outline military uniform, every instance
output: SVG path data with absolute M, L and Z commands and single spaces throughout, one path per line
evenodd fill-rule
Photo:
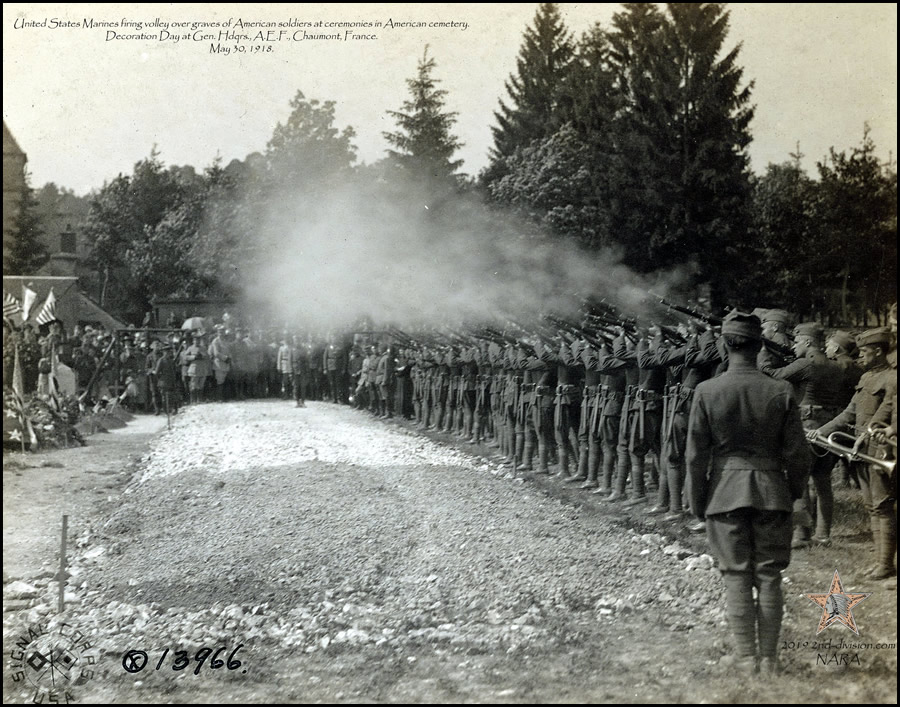
M 431 420 L 431 413 L 434 407 L 434 387 L 435 363 L 430 351 L 424 351 L 419 364 L 422 370 L 419 376 L 419 398 L 421 402 L 422 409 L 419 415 L 419 429 L 425 429 Z
M 438 353 L 436 357 L 436 370 L 433 379 L 432 396 L 434 411 L 430 429 L 438 430 L 442 428 L 446 412 L 449 389 L 450 368 L 447 362 L 447 357 L 446 353 Z
M 470 442 L 474 444 L 490 437 L 492 432 L 491 400 L 494 375 L 494 370 L 489 351 L 485 345 L 482 349 L 473 349 L 473 363 L 475 367 L 475 383 L 476 387 L 473 414 L 472 431 Z
M 895 574 L 894 557 L 896 550 L 896 520 L 894 510 L 894 503 L 896 499 L 896 479 L 888 470 L 876 464 L 859 464 L 858 476 L 875 543 L 877 565 L 873 568 L 872 575 L 881 578 Z M 820 436 L 826 437 L 833 432 L 852 429 L 857 436 L 866 435 L 872 422 L 887 423 L 891 405 L 884 402 L 893 400 L 897 386 L 896 370 L 889 366 L 885 357 L 869 367 L 860 379 L 854 397 L 844 411 L 816 431 Z M 859 346 L 884 347 L 886 352 L 890 342 L 890 332 L 886 329 L 868 330 L 859 336 L 857 342 Z M 885 451 L 882 446 L 873 441 L 870 436 L 860 451 L 874 457 L 883 457 Z
M 285 339 L 278 349 L 276 360 L 277 370 L 281 376 L 281 395 L 282 399 L 287 399 L 293 380 L 293 364 L 292 345 Z
M 763 314 L 760 318 L 762 323 L 762 334 L 764 338 L 764 345 L 759 355 L 758 364 L 764 359 L 776 367 L 784 366 L 791 361 L 792 357 L 788 356 L 775 348 L 771 343 L 783 350 L 789 350 L 794 343 L 787 332 L 792 317 L 787 311 L 779 309 L 763 310 Z
M 328 397 L 331 402 L 338 403 L 342 400 L 341 386 L 340 385 L 341 369 L 343 362 L 342 353 L 334 343 L 330 343 L 323 351 L 322 369 L 324 372 L 327 382 Z
M 297 407 L 305 407 L 305 401 L 309 388 L 310 372 L 309 350 L 295 337 L 294 343 L 291 348 L 292 366 L 292 393 Z
M 594 492 L 602 494 L 613 492 L 605 499 L 611 501 L 624 500 L 630 464 L 628 454 L 628 413 L 634 385 L 637 378 L 637 370 L 632 361 L 626 360 L 629 344 L 624 336 L 618 336 L 609 347 L 602 347 L 598 354 L 597 369 L 601 376 L 601 397 L 598 408 L 600 412 L 597 422 L 596 434 L 600 437 L 603 455 L 600 487 Z M 615 474 L 615 485 L 613 489 L 613 474 Z
M 846 406 L 853 397 L 859 380 L 863 372 L 856 359 L 852 354 L 856 349 L 855 340 L 848 332 L 836 331 L 830 336 L 826 351 L 830 356 L 841 368 L 842 392 L 843 402 L 842 407 Z
M 742 354 L 732 348 L 728 372 L 696 386 L 689 424 L 686 459 L 689 500 L 692 512 L 701 520 L 705 518 L 708 539 L 726 585 L 727 616 L 736 641 L 737 657 L 750 662 L 755 660 L 758 621 L 759 654 L 768 664 L 775 661 L 783 609 L 781 571 L 789 565 L 792 501 L 801 496 L 811 456 L 790 385 L 770 378 L 756 369 L 749 352 Z M 732 312 L 723 324 L 722 334 L 761 340 L 760 323 L 755 316 Z M 753 587 L 758 593 L 754 602 Z
M 224 391 L 224 387 L 229 375 L 231 368 L 231 343 L 220 332 L 213 340 L 210 344 L 208 350 L 208 354 L 211 361 L 217 387 L 217 397 L 220 401 L 225 399 Z
M 837 363 L 828 359 L 818 347 L 822 334 L 820 325 L 814 323 L 805 323 L 797 326 L 793 333 L 798 340 L 809 339 L 813 344 L 802 357 L 785 366 L 779 366 L 777 358 L 765 350 L 760 353 L 758 364 L 760 370 L 773 378 L 791 383 L 798 401 L 804 430 L 809 431 L 814 430 L 833 418 L 840 411 L 843 388 L 843 371 Z M 831 472 L 836 459 L 833 455 L 820 451 L 812 448 L 812 462 L 810 473 L 816 496 L 815 506 L 807 490 L 795 507 L 794 511 L 806 511 L 810 514 L 817 508 L 815 539 L 823 543 L 830 538 L 834 504 L 831 477 Z M 809 539 L 809 528 L 801 523 L 795 526 L 794 541 L 795 548 L 805 545 Z
M 619 453 L 623 455 L 627 451 L 631 471 L 632 493 L 630 503 L 641 503 L 647 497 L 644 476 L 646 455 L 651 452 L 659 459 L 662 412 L 662 392 L 665 387 L 666 377 L 666 366 L 661 364 L 657 355 L 662 344 L 661 339 L 656 339 L 650 347 L 645 339 L 640 339 L 633 352 L 627 352 L 617 357 L 636 363 L 636 367 L 632 376 L 636 375 L 630 397 L 627 415 L 627 447 L 620 442 Z
M 503 397 L 506 380 L 506 370 L 504 364 L 505 355 L 499 344 L 491 343 L 488 347 L 488 359 L 490 363 L 491 378 L 490 385 L 490 431 L 491 439 L 488 446 L 499 448 L 501 454 L 505 455 L 507 450 L 505 415 L 503 407 Z
M 513 459 L 518 459 L 522 462 L 518 470 L 531 470 L 533 457 L 535 449 L 538 445 L 536 433 L 533 424 L 533 410 L 535 399 L 535 375 L 530 367 L 537 357 L 521 348 L 515 351 L 513 359 L 514 365 L 514 377 L 516 385 L 512 386 L 511 397 L 514 407 L 515 450 Z M 538 473 L 547 473 L 546 455 L 543 460 L 543 467 L 539 458 Z
M 671 378 L 664 405 L 662 440 L 664 457 L 666 461 L 665 479 L 661 478 L 657 506 L 662 507 L 668 502 L 668 511 L 673 515 L 683 512 L 682 500 L 685 477 L 685 453 L 690 411 L 695 389 L 699 384 L 712 376 L 721 359 L 713 330 L 707 330 L 699 337 L 693 336 L 682 346 L 665 350 L 658 355 L 662 364 L 670 366 Z
M 414 361 L 410 358 L 406 349 L 401 349 L 398 353 L 395 363 L 396 397 L 396 414 L 405 419 L 409 419 L 413 396 L 412 387 L 412 377 L 414 369 Z
M 369 365 L 366 372 L 366 388 L 368 393 L 369 403 L 369 411 L 373 413 L 378 414 L 381 408 L 380 389 L 377 380 L 377 369 L 380 358 L 380 354 L 373 349 L 370 353 L 369 360 Z
M 569 477 L 569 461 L 574 459 L 576 466 L 576 473 L 570 480 L 585 480 L 586 473 L 579 478 L 577 466 L 579 461 L 579 446 L 578 433 L 580 412 L 581 390 L 583 378 L 577 346 L 574 353 L 570 345 L 563 343 L 557 353 L 547 349 L 545 357 L 545 361 L 556 369 L 556 385 L 553 397 L 553 432 L 559 463 L 558 476 L 562 478 Z
M 475 346 L 464 349 L 461 353 L 460 407 L 462 416 L 461 437 L 470 441 L 474 441 L 475 436 L 475 409 L 479 379 L 479 368 L 480 352 Z
M 441 431 L 448 433 L 453 432 L 457 427 L 457 413 L 461 408 L 460 403 L 461 381 L 461 371 L 462 365 L 457 351 L 451 346 L 446 355 L 446 360 L 448 368 L 448 388 L 445 406 L 444 424 Z
M 553 421 L 554 392 L 557 384 L 557 375 L 554 353 L 544 346 L 538 346 L 535 356 L 529 358 L 526 368 L 533 386 L 530 426 L 536 436 L 538 456 L 538 473 L 549 473 L 547 466 L 549 461 L 550 447 L 555 439 Z
M 601 375 L 598 369 L 599 351 L 588 343 L 579 349 L 579 357 L 584 368 L 584 384 L 582 393 L 578 432 L 579 448 L 578 475 L 585 478 L 582 488 L 598 487 L 598 476 L 602 455 L 601 440 L 598 420 L 602 411 L 602 394 Z
M 174 358 L 174 353 L 172 345 L 168 344 L 163 347 L 162 355 L 158 359 L 155 365 L 155 374 L 162 403 L 167 414 L 174 414 L 178 412 L 179 403 L 177 363 Z
M 388 346 L 378 359 L 376 366 L 375 383 L 379 392 L 379 399 L 380 407 L 379 416 L 385 418 L 392 418 L 396 378 L 396 367 L 393 352 Z
M 522 454 L 524 450 L 524 440 L 517 429 L 518 404 L 523 373 L 518 364 L 519 352 L 515 347 L 507 347 L 503 357 L 503 366 L 504 378 L 502 403 L 503 413 L 503 427 L 506 444 L 503 453 L 514 465 L 522 460 Z
M 210 363 L 206 347 L 202 345 L 202 340 L 200 336 L 195 334 L 191 345 L 186 349 L 185 356 L 188 363 L 188 370 L 190 397 L 192 403 L 197 403 L 202 401 L 205 383 L 210 371 Z

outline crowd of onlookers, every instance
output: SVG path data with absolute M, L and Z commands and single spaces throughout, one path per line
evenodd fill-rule
M 349 336 L 315 337 L 271 329 L 264 330 L 219 324 L 193 330 L 129 329 L 114 333 L 98 326 L 78 325 L 67 333 L 58 321 L 38 330 L 29 326 L 18 329 L 4 328 L 4 380 L 11 381 L 17 349 L 25 393 L 47 394 L 51 375 L 58 393 L 81 396 L 88 403 L 116 400 L 131 411 L 153 413 L 176 412 L 183 404 L 273 397 L 348 403 L 352 396 L 350 366 L 361 359 Z

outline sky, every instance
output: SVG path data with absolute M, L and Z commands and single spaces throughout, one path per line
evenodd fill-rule
M 218 154 L 226 162 L 264 149 L 276 124 L 289 116 L 289 101 L 300 90 L 309 98 L 336 101 L 336 126 L 353 126 L 360 160 L 371 163 L 383 157 L 386 144 L 381 133 L 396 128 L 386 111 L 400 109 L 426 44 L 438 64 L 434 74 L 447 94 L 447 109 L 459 112 L 455 132 L 464 145 L 457 156 L 465 161 L 461 171 L 475 175 L 487 164 L 495 109 L 505 95 L 504 82 L 514 70 L 524 30 L 532 22 L 538 4 L 113 4 L 5 4 L 3 8 L 3 119 L 27 156 L 32 187 L 51 181 L 83 195 L 121 173 L 127 173 L 156 146 L 164 163 L 207 167 Z M 769 163 L 787 161 L 799 142 L 804 167 L 811 172 L 832 146 L 843 151 L 859 144 L 866 123 L 884 161 L 897 155 L 897 4 L 732 4 L 728 50 L 739 42 L 746 81 L 754 81 L 752 100 L 756 107 L 750 156 L 753 170 L 761 173 Z M 597 21 L 607 27 L 619 4 L 560 4 L 567 27 L 578 37 Z M 298 22 L 382 23 L 381 27 L 352 27 L 354 39 L 293 41 L 294 33 L 345 35 L 347 28 L 297 27 Z M 250 35 L 271 32 L 266 41 L 217 39 L 220 31 Z M 173 27 L 173 22 L 231 23 L 231 28 Z M 239 17 L 244 22 L 280 22 L 287 26 L 233 28 Z M 445 23 L 444 27 L 388 26 L 388 22 Z M 116 27 L 84 27 L 85 21 L 119 23 Z M 220 45 L 231 53 L 212 53 L 210 45 Z M 133 38 L 140 34 L 157 34 L 155 39 Z M 147 27 L 158 20 L 169 28 Z

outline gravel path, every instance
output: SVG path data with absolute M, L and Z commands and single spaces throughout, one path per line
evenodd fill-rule
M 721 657 L 725 640 L 720 583 L 709 557 L 664 535 L 631 529 L 596 504 L 577 507 L 553 498 L 533 483 L 510 477 L 491 462 L 351 409 L 315 402 L 300 410 L 282 401 L 193 406 L 173 420 L 173 428 L 153 441 L 114 513 L 80 540 L 81 553 L 73 570 L 72 615 L 96 637 L 100 652 L 111 657 L 86 688 L 89 699 L 200 701 L 214 693 L 219 700 L 529 701 L 740 699 L 741 681 L 722 681 Z M 202 646 L 239 645 L 246 672 L 151 671 L 165 647 L 196 653 Z M 119 663 L 123 651 L 134 648 L 150 653 L 150 666 L 138 676 L 125 673 Z M 30 611 L 32 620 L 47 612 L 41 605 Z M 54 585 L 44 581 L 49 603 Z

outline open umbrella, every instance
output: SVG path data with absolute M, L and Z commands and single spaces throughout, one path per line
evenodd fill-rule
M 187 331 L 212 329 L 211 323 L 207 319 L 198 316 L 187 318 L 180 328 Z

